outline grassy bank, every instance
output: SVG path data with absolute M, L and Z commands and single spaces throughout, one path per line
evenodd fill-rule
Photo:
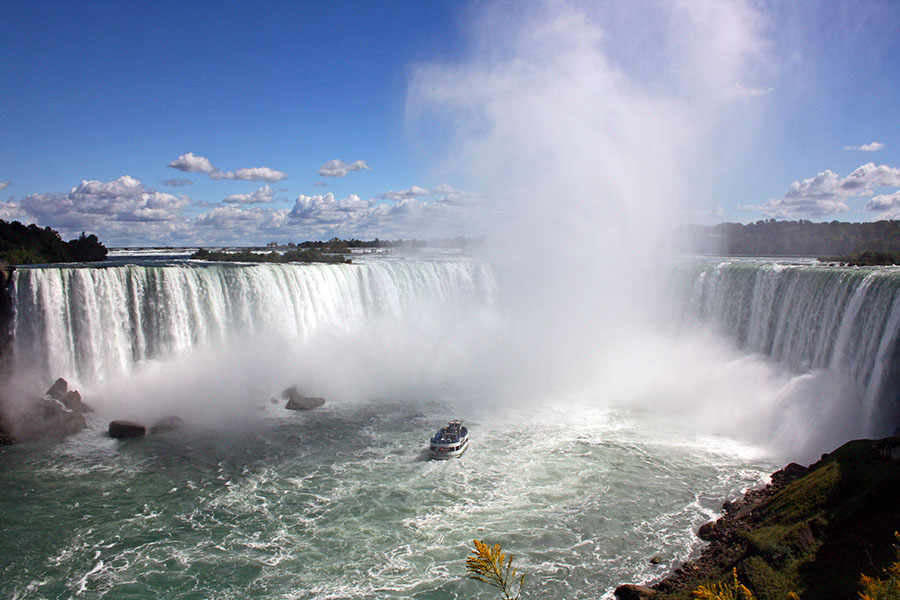
M 774 484 L 735 503 L 726 504 L 726 514 L 712 526 L 706 526 L 706 539 L 712 540 L 700 559 L 687 563 L 670 577 L 653 586 L 655 599 L 690 599 L 698 586 L 731 581 L 733 569 L 758 600 L 784 600 L 792 591 L 802 600 L 827 600 L 859 597 L 861 574 L 878 575 L 896 559 L 894 532 L 900 529 L 900 437 L 881 441 L 861 440 L 849 442 L 810 467 L 808 472 L 790 483 Z

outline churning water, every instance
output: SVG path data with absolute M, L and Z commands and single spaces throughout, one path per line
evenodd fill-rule
M 493 596 L 465 577 L 464 563 L 473 538 L 502 543 L 528 575 L 526 598 L 596 598 L 623 582 L 653 578 L 685 558 L 696 544 L 692 532 L 739 489 L 760 483 L 772 467 L 756 449 L 717 438 L 672 432 L 658 422 L 566 403 L 565 410 L 552 407 L 507 413 L 471 410 L 465 416 L 473 441 L 464 457 L 450 461 L 425 461 L 422 455 L 432 431 L 457 412 L 451 403 L 412 399 L 357 405 L 329 405 L 311 413 L 289 414 L 271 405 L 239 426 L 217 430 L 197 428 L 130 441 L 111 440 L 93 428 L 57 446 L 12 447 L 2 452 L 0 595 L 9 598 L 464 598 Z M 656 567 L 647 561 L 657 554 L 663 561 Z

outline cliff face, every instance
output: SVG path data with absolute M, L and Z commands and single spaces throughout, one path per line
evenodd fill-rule
M 4 261 L 0 261 L 0 373 L 5 367 L 4 363 L 4 358 L 10 354 L 7 352 L 10 339 L 10 333 L 11 319 L 13 311 L 11 286 L 12 282 L 12 277 L 15 267 Z
M 689 599 L 697 586 L 730 578 L 735 567 L 740 581 L 748 586 L 758 600 L 783 599 L 792 591 L 803 600 L 826 600 L 858 597 L 861 574 L 876 575 L 895 559 L 894 532 L 900 529 L 900 438 L 850 441 L 808 468 L 792 465 L 773 475 L 773 483 L 762 489 L 749 491 L 740 501 L 724 504 L 725 516 L 701 528 L 699 535 L 710 542 L 699 559 L 689 562 L 641 596 L 656 599 Z

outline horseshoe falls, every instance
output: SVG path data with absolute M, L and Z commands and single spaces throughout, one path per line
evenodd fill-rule
M 685 265 L 681 270 L 681 328 L 710 324 L 745 352 L 758 353 L 795 375 L 805 389 L 791 395 L 786 411 L 808 410 L 807 420 L 834 436 L 817 436 L 815 452 L 855 437 L 892 435 L 900 425 L 900 378 L 900 348 L 897 343 L 900 326 L 900 271 L 893 268 L 854 268 L 753 260 L 736 260 Z
M 805 460 L 851 437 L 889 434 L 895 429 L 900 273 L 887 269 L 853 269 L 757 260 L 709 260 L 666 265 L 666 303 L 645 320 L 596 312 L 618 326 L 605 336 L 583 336 L 585 310 L 557 323 L 571 347 L 539 334 L 543 312 L 509 311 L 509 304 L 530 290 L 507 287 L 501 265 L 460 255 L 405 258 L 364 257 L 350 265 L 205 265 L 179 260 L 93 268 L 25 268 L 16 271 L 10 364 L 16 385 L 41 393 L 56 377 L 64 376 L 94 409 L 87 429 L 56 444 L 27 444 L 0 448 L 0 527 L 0 596 L 7 598 L 490 598 L 492 593 L 464 575 L 472 538 L 501 543 L 527 575 L 525 596 L 562 599 L 610 598 L 616 584 L 659 578 L 698 551 L 695 529 L 715 516 L 722 503 L 766 479 L 787 460 Z M 471 446 L 459 460 L 428 461 L 423 452 L 435 429 L 458 417 L 470 430 Z M 136 440 L 111 440 L 105 433 L 109 420 L 124 418 L 147 423 L 171 414 L 184 418 L 183 429 Z M 280 392 L 291 385 L 328 402 L 308 412 L 286 411 Z

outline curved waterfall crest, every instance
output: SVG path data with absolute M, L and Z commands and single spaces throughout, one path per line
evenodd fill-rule
M 293 264 L 236 265 L 232 264 L 199 265 L 188 263 L 161 266 L 133 265 L 98 268 L 50 267 L 18 270 L 15 275 L 15 313 L 12 326 L 15 365 L 36 367 L 50 377 L 62 375 L 81 382 L 91 382 L 128 372 L 142 361 L 165 358 L 201 346 L 233 343 L 247 336 L 275 333 L 290 338 L 302 338 L 325 326 L 351 328 L 370 318 L 402 318 L 406 313 L 425 306 L 457 309 L 494 299 L 496 286 L 490 266 L 482 261 L 461 258 L 441 260 L 376 260 L 349 265 Z
M 832 370 L 851 380 L 857 390 L 860 414 L 871 430 L 877 430 L 875 422 L 884 418 L 896 419 L 900 372 L 900 269 L 863 269 L 807 264 L 785 264 L 755 260 L 729 260 L 694 263 L 681 266 L 683 324 L 711 323 L 744 350 L 764 354 L 797 374 L 817 370 Z

